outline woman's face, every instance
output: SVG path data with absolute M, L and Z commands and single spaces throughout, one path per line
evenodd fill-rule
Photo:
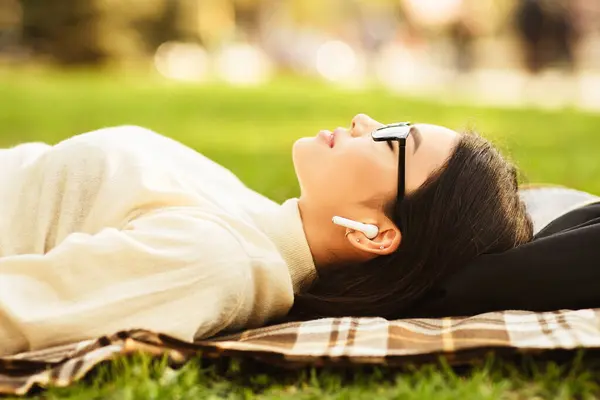
M 371 204 L 375 201 L 381 207 L 395 198 L 397 191 L 397 173 L 404 173 L 406 177 L 406 193 L 410 193 L 418 188 L 449 158 L 458 139 L 458 133 L 442 126 L 415 123 L 407 140 L 406 149 L 406 171 L 398 171 L 398 142 L 374 142 L 371 137 L 371 132 L 384 125 L 362 113 L 352 119 L 349 129 L 339 127 L 332 131 L 325 130 L 320 132 L 314 137 L 301 138 L 293 146 L 293 161 L 303 197 L 308 198 L 313 202 L 341 213 L 357 205 Z

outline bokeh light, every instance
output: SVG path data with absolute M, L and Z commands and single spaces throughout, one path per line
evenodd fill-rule
M 378 79 L 385 87 L 395 91 L 426 91 L 433 87 L 443 84 L 446 76 L 442 70 L 433 66 L 426 53 L 412 50 L 398 44 L 393 44 L 383 48 L 377 58 L 375 68 Z
M 209 59 L 207 54 L 203 47 L 195 43 L 167 42 L 160 45 L 155 54 L 154 60 L 155 66 L 159 73 L 168 78 L 175 80 L 193 82 L 203 81 L 207 79 L 209 70 Z
M 221 78 L 230 84 L 243 86 L 252 85 L 257 85 L 265 82 L 271 77 L 271 66 L 268 59 L 262 50 L 249 44 L 241 43 L 234 43 L 223 48 L 217 57 L 217 70 Z
M 333 40 L 324 43 L 318 48 L 316 56 L 316 68 L 319 74 L 330 81 L 336 82 L 347 81 L 357 77 L 359 61 L 356 53 L 350 45 L 342 41 L 337 40 Z
M 581 74 L 579 78 L 580 102 L 580 106 L 585 109 L 593 111 L 600 111 L 600 73 L 589 71 Z
M 404 0 L 406 11 L 411 15 L 413 19 L 418 20 L 422 25 L 429 26 L 436 26 L 445 24 L 456 19 L 460 13 L 464 2 L 461 0 Z

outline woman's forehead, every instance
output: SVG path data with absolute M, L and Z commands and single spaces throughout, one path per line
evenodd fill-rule
M 446 161 L 451 155 L 458 141 L 459 134 L 451 129 L 442 126 L 427 124 L 415 124 L 407 141 L 407 187 L 418 188 L 428 179 L 430 175 L 443 166 Z
M 407 149 L 409 153 L 415 156 L 418 156 L 420 152 L 427 153 L 436 152 L 440 152 L 445 154 L 449 154 L 457 142 L 459 135 L 456 131 L 450 129 L 442 126 L 430 124 L 416 124 L 412 127 L 407 144 Z

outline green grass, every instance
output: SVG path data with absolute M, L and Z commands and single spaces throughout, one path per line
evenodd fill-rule
M 54 143 L 75 134 L 110 125 L 133 124 L 145 126 L 186 143 L 230 169 L 252 188 L 278 201 L 299 194 L 290 157 L 291 145 L 298 137 L 315 134 L 319 129 L 348 126 L 352 116 L 359 112 L 367 113 L 382 121 L 410 120 L 442 124 L 459 130 L 474 129 L 495 141 L 520 166 L 525 181 L 561 184 L 600 194 L 600 116 L 571 110 L 552 112 L 528 109 L 493 109 L 454 104 L 451 98 L 429 101 L 399 97 L 377 89 L 363 92 L 336 90 L 316 82 L 282 78 L 268 87 L 248 89 L 236 89 L 218 85 L 186 86 L 171 84 L 152 76 L 133 76 L 79 72 L 70 74 L 2 71 L 0 75 L 0 146 L 4 147 L 25 141 L 42 141 Z M 96 398 L 245 398 L 257 395 L 263 398 L 281 398 L 292 396 L 303 398 L 407 398 L 463 399 L 476 398 L 528 399 L 533 398 L 589 398 L 600 396 L 599 377 L 594 357 L 558 363 L 537 360 L 517 363 L 502 362 L 492 358 L 478 367 L 464 371 L 453 371 L 442 364 L 409 370 L 367 369 L 340 371 L 327 369 L 292 372 L 234 363 L 209 367 L 198 360 L 174 372 L 163 364 L 139 357 L 132 360 L 120 360 L 103 368 L 91 378 L 70 388 L 49 390 L 43 397 Z
M 478 367 L 460 370 L 451 368 L 443 362 L 417 367 L 408 366 L 401 371 L 387 368 L 316 369 L 305 369 L 297 371 L 287 371 L 246 362 L 235 361 L 218 365 L 206 365 L 199 359 L 194 360 L 180 369 L 169 369 L 165 360 L 154 361 L 146 357 L 139 356 L 129 359 L 122 359 L 100 368 L 85 384 L 64 389 L 53 389 L 43 394 L 49 399 L 68 397 L 74 399 L 108 398 L 113 399 L 178 399 L 215 398 L 244 399 L 257 397 L 263 399 L 279 399 L 293 396 L 302 399 L 450 399 L 528 399 L 551 398 L 555 399 L 590 398 L 600 392 L 600 387 L 597 381 L 598 365 L 581 352 L 561 362 L 549 361 L 542 363 L 526 357 L 515 363 L 504 362 L 489 356 Z

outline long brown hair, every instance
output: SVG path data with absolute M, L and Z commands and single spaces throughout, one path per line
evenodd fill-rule
M 504 159 L 488 141 L 474 134 L 463 134 L 447 162 L 416 191 L 407 195 L 401 203 L 387 205 L 385 212 L 401 229 L 403 239 L 395 254 L 378 257 L 364 264 L 348 265 L 321 274 L 309 291 L 296 296 L 294 305 L 288 317 L 294 319 L 342 316 L 377 316 L 396 318 L 401 316 L 436 283 L 455 272 L 482 254 L 501 252 L 530 241 L 532 236 L 532 223 L 519 196 L 516 168 Z

